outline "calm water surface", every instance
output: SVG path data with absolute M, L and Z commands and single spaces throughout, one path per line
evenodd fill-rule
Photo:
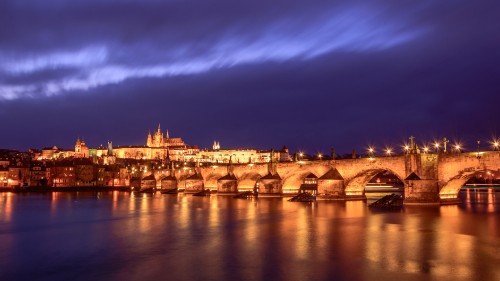
M 375 212 L 368 209 L 365 202 L 321 202 L 310 204 L 288 202 L 284 199 L 271 199 L 245 200 L 214 196 L 206 198 L 183 195 L 137 195 L 119 192 L 101 193 L 68 193 L 22 194 L 0 193 L 0 280 L 285 280 L 500 280 L 500 192 L 475 192 L 470 190 L 461 192 L 464 203 L 460 205 L 435 207 L 407 207 L 401 212 Z

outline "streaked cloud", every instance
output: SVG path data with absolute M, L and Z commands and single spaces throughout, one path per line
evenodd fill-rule
M 228 68 L 240 65 L 293 60 L 308 60 L 326 54 L 338 51 L 347 52 L 375 52 L 394 47 L 414 39 L 425 32 L 425 28 L 409 28 L 404 22 L 383 19 L 377 10 L 358 8 L 325 13 L 315 19 L 280 19 L 248 35 L 239 32 L 239 28 L 232 28 L 199 47 L 196 41 L 185 43 L 173 43 L 167 46 L 159 43 L 150 46 L 147 53 L 136 52 L 132 47 L 125 44 L 109 43 L 98 45 L 94 44 L 74 50 L 67 50 L 23 56 L 12 56 L 0 55 L 0 68 L 5 73 L 16 76 L 58 68 L 75 68 L 77 72 L 61 78 L 39 82 L 35 84 L 21 85 L 0 84 L 0 99 L 8 100 L 28 97 L 32 98 L 56 95 L 73 91 L 86 91 L 100 86 L 119 83 L 128 79 L 148 77 L 167 77 L 183 75 L 193 75 L 221 68 Z M 158 57 L 154 63 L 141 57 Z
M 16 56 L 0 56 L 1 66 L 4 72 L 15 74 L 20 74 L 62 67 L 72 67 L 81 68 L 94 66 L 102 63 L 106 61 L 108 54 L 106 47 L 99 47 L 91 46 L 75 51 L 57 51 L 46 55 L 33 54 L 20 57 Z

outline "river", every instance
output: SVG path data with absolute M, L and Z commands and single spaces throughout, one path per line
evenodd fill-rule
M 499 192 L 489 189 L 485 192 L 470 190 L 459 193 L 464 203 L 459 205 L 406 207 L 401 211 L 380 212 L 368 209 L 365 201 L 340 202 L 294 203 L 281 198 L 237 199 L 222 196 L 198 197 L 187 195 L 135 194 L 124 192 L 95 192 L 28 194 L 0 193 L 0 280 L 233 280 L 455 280 L 500 280 L 500 211 Z

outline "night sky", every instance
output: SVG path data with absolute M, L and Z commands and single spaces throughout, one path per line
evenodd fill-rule
M 149 129 L 155 130 L 159 123 L 174 136 L 182 137 L 187 143 L 207 147 L 215 140 L 220 141 L 222 148 L 237 147 L 280 148 L 284 145 L 311 153 L 319 151 L 328 152 L 333 145 L 339 153 L 365 149 L 368 144 L 397 146 L 414 134 L 419 144 L 443 136 L 464 142 L 468 150 L 475 150 L 477 137 L 486 145 L 487 140 L 500 133 L 500 1 L 465 0 L 419 1 L 298 1 L 290 0 L 268 1 L 214 0 L 157 1 L 93 0 L 54 1 L 40 0 L 20 1 L 1 0 L 0 8 L 0 148 L 24 149 L 49 146 L 72 147 L 77 137 L 85 136 L 88 146 L 95 147 L 111 139 L 115 145 L 143 145 Z

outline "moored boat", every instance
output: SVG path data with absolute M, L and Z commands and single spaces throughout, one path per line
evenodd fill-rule
M 316 196 L 311 193 L 307 192 L 302 192 L 288 200 L 288 201 L 293 202 L 315 202 L 316 200 Z
M 193 196 L 210 196 L 211 194 L 211 193 L 210 189 L 205 189 L 203 190 L 193 194 Z
M 389 209 L 399 209 L 403 207 L 403 197 L 400 195 L 396 194 L 392 193 L 394 194 L 387 195 L 376 201 L 368 205 L 370 208 Z
M 160 190 L 161 194 L 177 194 L 179 192 L 178 188 L 172 188 L 170 189 L 164 189 Z

